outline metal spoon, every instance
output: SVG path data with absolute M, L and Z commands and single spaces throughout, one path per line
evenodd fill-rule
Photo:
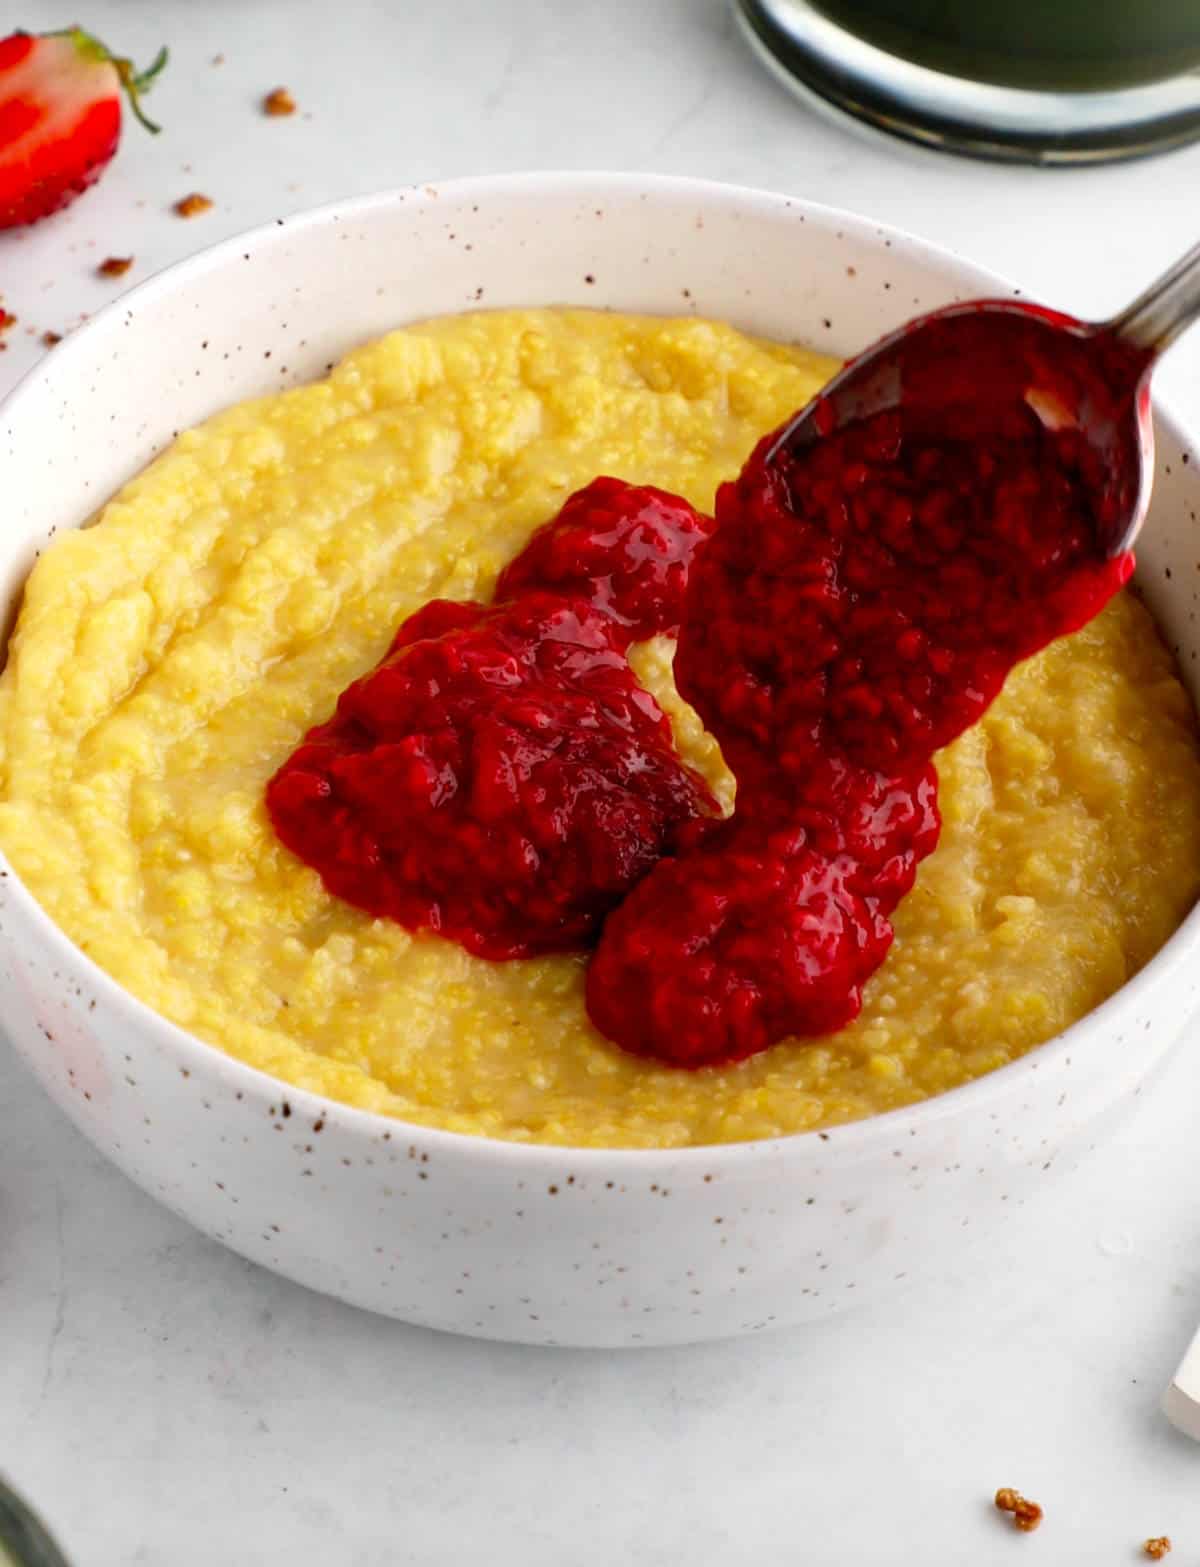
M 961 416 L 976 402 L 982 427 L 1000 391 L 1026 400 L 1047 426 L 1077 426 L 1101 457 L 1106 486 L 1097 506 L 1097 539 L 1108 557 L 1128 550 L 1145 522 L 1155 469 L 1148 379 L 1158 358 L 1200 314 L 1200 248 L 1198 244 L 1120 314 L 1106 322 L 1090 323 L 1019 301 L 983 300 L 953 305 L 920 317 L 882 339 L 847 364 L 828 386 L 781 430 L 765 458 L 770 464 L 856 420 L 917 403 L 935 418 L 940 407 Z

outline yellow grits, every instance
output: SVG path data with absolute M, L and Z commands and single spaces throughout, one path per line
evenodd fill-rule
M 735 1068 L 688 1073 L 627 1057 L 591 1030 L 583 1008 L 582 957 L 492 964 L 339 903 L 274 838 L 262 804 L 264 783 L 347 683 L 377 662 L 400 620 L 431 597 L 487 597 L 498 571 L 572 490 L 602 472 L 679 491 L 705 509 L 760 434 L 808 399 L 833 366 L 810 352 L 753 341 L 722 324 L 532 310 L 448 318 L 395 333 L 350 355 L 324 382 L 234 408 L 181 438 L 81 531 L 59 537 L 33 570 L 0 688 L 0 843 L 54 920 L 111 975 L 159 1012 L 255 1067 L 347 1103 L 458 1131 L 563 1144 L 669 1146 L 764 1137 L 864 1116 L 935 1094 L 1015 1058 L 1099 1004 L 1157 950 L 1200 892 L 1200 758 L 1192 709 L 1144 607 L 1125 593 L 1089 628 L 1020 668 L 986 719 L 939 757 L 944 836 L 896 917 L 896 943 L 852 1028 L 810 1044 L 786 1043 Z M 635 667 L 672 713 L 684 754 L 731 797 L 718 752 L 670 687 L 670 644 L 640 648 Z

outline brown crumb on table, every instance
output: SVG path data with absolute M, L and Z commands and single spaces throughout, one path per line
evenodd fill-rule
M 100 263 L 97 270 L 100 275 L 107 278 L 117 278 L 126 274 L 133 265 L 134 257 L 124 257 L 110 256 Z
M 7 312 L 1 304 L 0 307 L 0 334 L 16 324 L 17 318 L 14 314 Z
M 1143 1545 L 1144 1554 L 1154 1560 L 1160 1560 L 1172 1550 L 1170 1538 L 1166 1536 L 1148 1538 Z
M 200 193 L 191 193 L 175 203 L 174 208 L 175 213 L 184 218 L 190 218 L 212 209 L 213 203 L 212 199 Z
M 62 341 L 62 334 L 51 330 L 47 330 L 42 334 L 41 341 L 45 347 L 53 347 Z
M 1015 1527 L 1024 1532 L 1031 1532 L 1039 1526 L 1043 1518 L 1043 1510 L 1040 1505 L 1025 1498 L 1015 1489 L 1006 1487 L 997 1490 L 994 1500 L 995 1506 L 998 1510 L 1012 1514 Z
M 218 53 L 212 57 L 211 64 L 214 66 L 219 66 L 225 63 L 225 57 L 223 53 Z
M 275 117 L 290 116 L 296 112 L 296 103 L 289 91 L 283 87 L 278 87 L 268 94 L 263 101 L 263 112 L 269 116 Z

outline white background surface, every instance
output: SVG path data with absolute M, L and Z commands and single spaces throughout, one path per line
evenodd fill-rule
M 189 1231 L 106 1166 L 43 1098 L 0 1040 L 0 1466 L 49 1518 L 77 1567 L 433 1564 L 559 1567 L 888 1564 L 1135 1563 L 1147 1534 L 1171 1533 L 1180 1567 L 1200 1561 L 1200 1448 L 1175 1435 L 1156 1412 L 1160 1391 L 1200 1314 L 1200 1173 L 1195 1155 L 1200 1061 L 1186 1044 L 1125 1133 L 984 1253 L 881 1311 L 752 1342 L 630 1355 L 534 1351 L 455 1340 L 364 1316 L 272 1278 Z M 285 212 L 407 181 L 538 166 L 676 171 L 781 189 L 902 225 L 1007 273 L 1030 292 L 1083 314 L 1107 312 L 1200 234 L 1200 148 L 1151 162 L 1073 174 L 1007 169 L 939 158 L 830 124 L 797 107 L 746 55 L 720 0 L 395 0 L 90 1 L 77 17 L 141 60 L 165 39 L 175 58 L 148 106 L 167 128 L 155 141 L 133 129 L 106 180 L 65 215 L 0 243 L 0 298 L 20 319 L 0 360 L 0 393 L 39 357 L 42 330 L 64 330 L 132 284 L 196 248 Z M 1182 346 L 1160 387 L 1200 426 L 1200 345 Z M 1041 1532 L 1022 1538 L 989 1505 L 997 1485 L 1018 1485 L 1047 1508 Z M 47 0 L 5 5 L 0 23 L 44 30 L 77 19 Z M 303 113 L 268 121 L 256 111 L 263 93 L 284 83 Z M 192 189 L 214 197 L 214 211 L 185 223 L 169 207 Z M 108 254 L 137 257 L 119 284 L 94 276 Z

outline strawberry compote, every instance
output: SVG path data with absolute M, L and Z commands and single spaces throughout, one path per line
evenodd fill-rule
M 675 664 L 678 687 L 719 741 L 738 784 L 736 813 L 692 852 L 660 863 L 609 918 L 587 977 L 588 1010 L 601 1031 L 631 1051 L 688 1066 L 739 1060 L 786 1036 L 826 1032 L 858 1015 L 862 983 L 882 961 L 893 937 L 889 917 L 939 836 L 933 754 L 979 718 L 1016 662 L 1091 619 L 1130 575 L 1132 556 L 1104 560 L 1093 537 L 1094 456 L 1074 430 L 1049 431 L 1022 401 L 991 409 L 987 429 L 956 430 L 954 413 L 891 412 L 860 421 L 797 452 L 767 460 L 773 437 L 762 441 L 738 479 L 717 494 L 717 532 L 693 566 Z
M 584 947 L 594 942 L 604 917 L 678 840 L 685 826 L 710 820 L 717 808 L 703 781 L 677 757 L 666 717 L 634 677 L 624 653 L 631 640 L 678 626 L 691 555 L 713 525 L 683 500 L 660 491 L 602 477 L 571 498 L 502 575 L 493 605 L 432 601 L 403 623 L 382 663 L 343 692 L 333 718 L 313 730 L 270 782 L 266 800 L 279 839 L 319 872 L 328 890 L 374 915 L 439 932 L 484 958 L 505 959 Z

